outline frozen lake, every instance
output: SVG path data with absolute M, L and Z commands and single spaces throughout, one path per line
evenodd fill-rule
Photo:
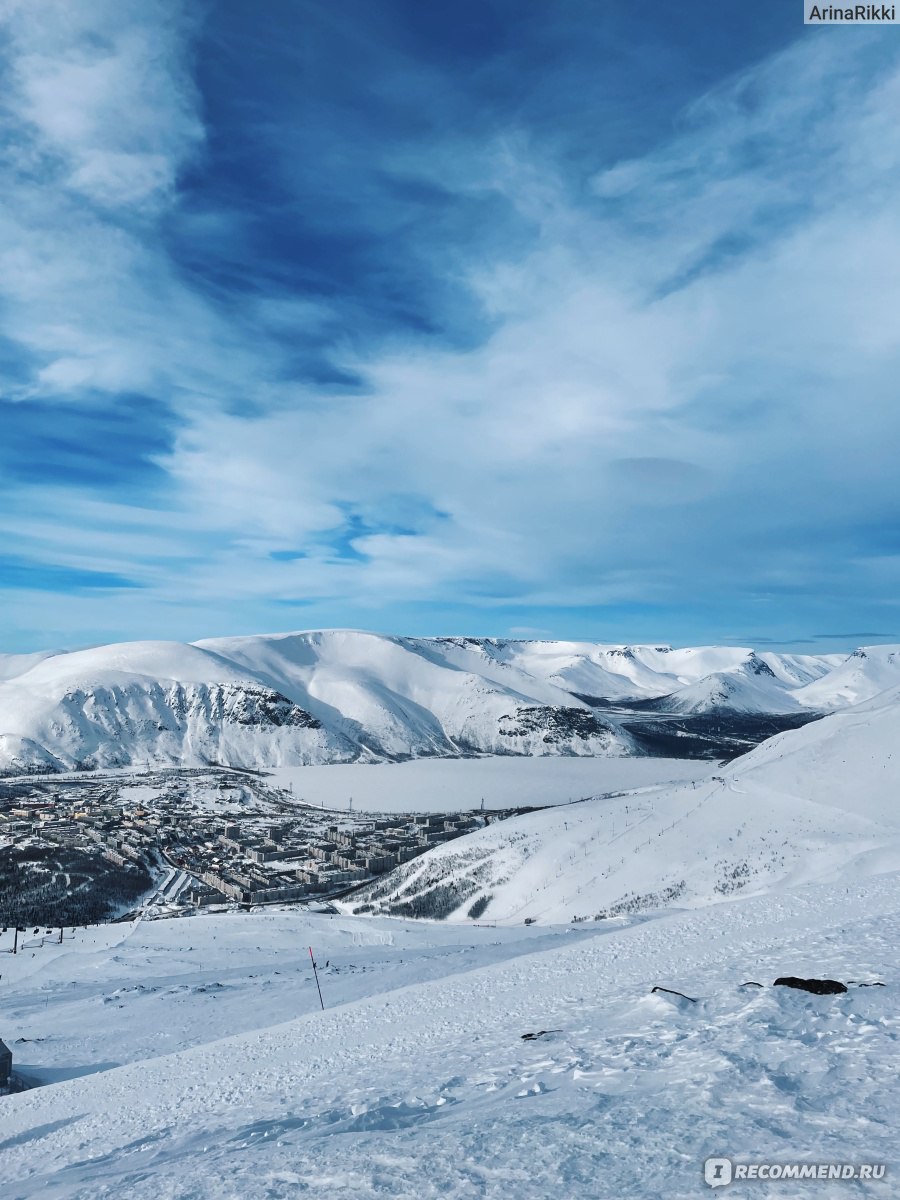
M 296 797 L 326 808 L 347 810 L 351 805 L 354 811 L 393 812 L 416 811 L 449 811 L 481 808 L 498 809 L 521 806 L 558 804 L 610 792 L 706 777 L 717 768 L 711 762 L 657 758 L 531 758 L 497 757 L 480 759 L 421 759 L 399 764 L 353 764 L 276 768 L 268 772 L 280 786 L 292 788 Z

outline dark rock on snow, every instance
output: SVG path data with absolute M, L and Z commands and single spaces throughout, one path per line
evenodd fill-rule
M 796 977 L 781 977 L 775 980 L 774 986 L 783 986 L 806 991 L 815 994 L 835 994 L 847 992 L 847 986 L 839 981 L 827 979 L 804 979 Z

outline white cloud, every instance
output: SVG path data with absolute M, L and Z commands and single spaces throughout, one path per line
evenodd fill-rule
M 798 47 L 699 105 L 679 138 L 626 171 L 640 195 L 626 209 L 574 203 L 564 178 L 545 180 L 543 230 L 524 259 L 482 264 L 470 279 L 488 299 L 497 329 L 483 346 L 458 354 L 409 345 L 350 367 L 364 372 L 372 391 L 347 401 L 301 396 L 295 409 L 253 418 L 207 416 L 180 439 L 169 467 L 182 482 L 184 507 L 222 530 L 299 541 L 339 523 L 332 503 L 354 504 L 377 524 L 379 507 L 397 489 L 423 494 L 452 519 L 425 537 L 377 536 L 358 543 L 370 561 L 336 565 L 316 556 L 277 570 L 290 589 L 340 594 L 352 578 L 384 599 L 451 588 L 466 596 L 492 580 L 518 599 L 554 603 L 681 597 L 688 577 L 721 592 L 744 573 L 751 588 L 786 584 L 780 557 L 790 554 L 791 529 L 835 516 L 860 516 L 897 489 L 893 471 L 878 454 L 853 451 L 899 425 L 892 399 L 900 341 L 892 315 L 898 308 L 900 224 L 890 195 L 873 187 L 900 147 L 871 91 L 886 96 L 897 77 L 868 79 L 863 51 L 850 67 L 822 42 Z M 837 472 L 842 490 L 825 490 Z M 260 590 L 274 586 L 263 571 Z
M 34 138 L 47 170 L 61 175 L 62 184 L 102 205 L 133 207 L 171 193 L 182 165 L 197 149 L 204 135 L 185 53 L 185 21 L 182 6 L 168 0 L 94 0 L 75 4 L 62 0 L 7 0 L 0 9 L 8 39 L 6 53 L 12 67 L 7 102 Z

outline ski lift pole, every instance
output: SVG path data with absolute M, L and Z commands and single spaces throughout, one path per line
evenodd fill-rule
M 324 1012 L 324 1003 L 318 977 L 316 964 L 311 946 L 309 948 L 309 953 L 313 969 L 321 1007 Z

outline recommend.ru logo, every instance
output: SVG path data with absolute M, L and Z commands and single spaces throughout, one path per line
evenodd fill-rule
M 727 1157 L 709 1157 L 704 1164 L 704 1181 L 712 1188 L 724 1187 L 734 1181 L 775 1181 L 784 1180 L 857 1181 L 880 1180 L 885 1177 L 886 1164 L 811 1163 L 735 1162 Z

